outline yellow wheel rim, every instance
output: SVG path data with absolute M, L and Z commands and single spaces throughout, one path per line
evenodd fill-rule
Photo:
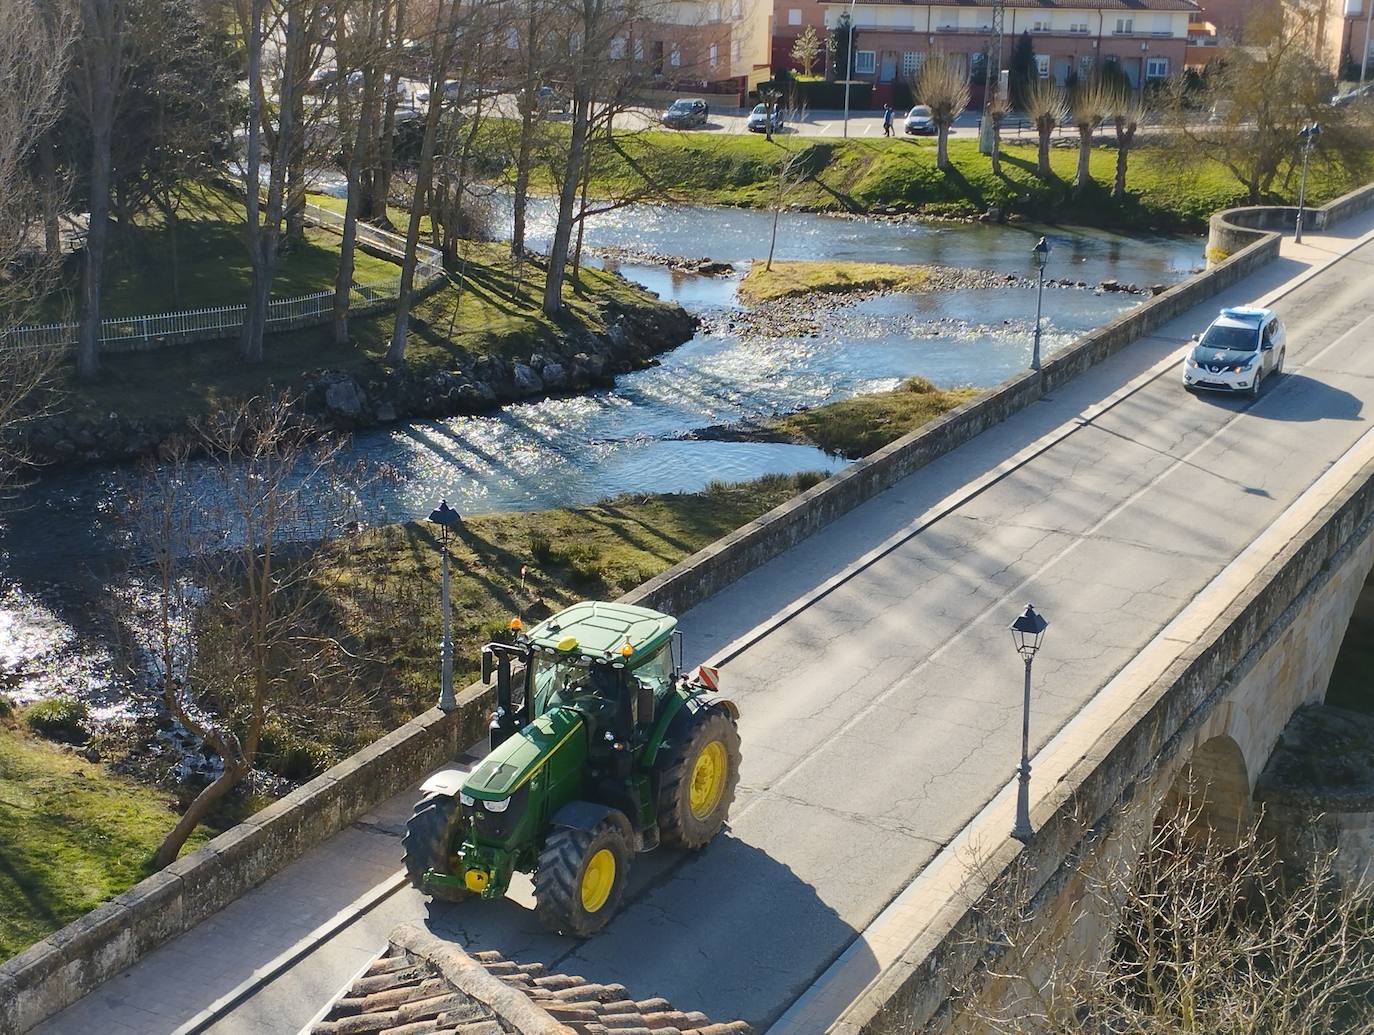
M 616 860 L 613 852 L 606 847 L 595 853 L 589 860 L 583 872 L 581 887 L 581 899 L 584 910 L 589 913 L 595 913 L 603 907 L 610 896 L 616 877 Z
M 689 790 L 689 808 L 695 818 L 702 821 L 707 818 L 717 809 L 724 792 L 728 767 L 728 758 L 723 744 L 717 740 L 706 745 L 698 756 L 693 768 Z

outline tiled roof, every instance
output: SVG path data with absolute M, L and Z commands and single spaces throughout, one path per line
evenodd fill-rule
M 1200 5 L 1192 0 L 1005 0 L 1006 7 L 1022 9 L 1069 10 L 1183 11 L 1191 12 L 1201 10 Z M 861 0 L 865 5 L 886 4 L 909 6 L 991 8 L 992 0 L 911 0 Z M 824 5 L 848 7 L 850 0 L 819 0 Z
M 323 1018 L 312 1026 L 310 1035 L 754 1035 L 750 1026 L 740 1021 L 714 1023 L 701 1013 L 677 1011 L 665 999 L 632 1000 L 623 985 L 595 983 L 581 977 L 547 972 L 543 964 L 510 962 L 497 952 L 466 953 L 460 948 L 410 924 L 393 930 L 388 948 L 330 1004 Z

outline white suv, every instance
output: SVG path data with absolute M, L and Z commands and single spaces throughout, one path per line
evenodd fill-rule
M 1245 392 L 1256 397 L 1265 378 L 1283 372 L 1286 347 L 1286 331 L 1273 309 L 1252 307 L 1224 308 L 1200 339 L 1194 335 L 1194 344 L 1185 361 L 1182 376 L 1185 388 Z

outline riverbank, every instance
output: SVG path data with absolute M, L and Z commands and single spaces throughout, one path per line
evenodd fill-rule
M 267 391 L 285 391 L 297 400 L 302 413 L 323 430 L 350 430 L 403 420 L 486 412 L 513 401 L 610 384 L 616 375 L 648 365 L 654 356 L 690 339 L 697 323 L 689 313 L 610 272 L 586 267 L 564 287 L 565 313 L 556 321 L 542 313 L 542 272 L 533 258 L 516 272 L 500 243 L 468 242 L 460 266 L 445 285 L 415 305 L 407 335 L 407 364 L 394 368 L 383 362 L 394 321 L 389 311 L 350 320 L 351 343 L 335 346 L 329 326 L 269 335 L 262 364 L 244 366 L 233 341 L 199 343 L 106 357 L 98 382 L 78 383 L 69 368 L 62 368 L 53 390 L 53 415 L 22 428 L 22 442 L 35 464 L 46 467 L 123 460 L 152 455 L 198 420 Z
M 782 442 L 814 446 L 850 460 L 859 459 L 977 396 L 981 390 L 973 388 L 939 389 L 925 378 L 912 377 L 890 391 L 860 394 L 843 400 L 758 421 L 703 429 L 693 436 L 705 440 Z
M 805 180 L 789 188 L 788 207 L 811 211 L 965 218 L 1013 216 L 1052 223 L 1133 230 L 1202 231 L 1214 211 L 1246 202 L 1246 191 L 1225 168 L 1214 162 L 1182 164 L 1165 149 L 1149 144 L 1130 151 L 1126 197 L 1111 197 L 1116 157 L 1115 147 L 1095 146 L 1090 156 L 1091 185 L 1080 193 L 1071 189 L 1078 149 L 1058 144 L 1050 149 L 1051 177 L 1043 179 L 1037 174 L 1035 142 L 1004 141 L 1000 174 L 994 176 L 989 157 L 979 153 L 975 139 L 949 141 L 950 171 L 936 169 L 934 142 L 911 138 L 831 140 L 780 134 L 771 142 L 752 134 L 648 132 L 624 136 L 623 156 L 599 150 L 593 169 L 592 193 L 615 197 L 642 185 L 642 169 L 651 169 L 654 179 L 672 198 L 699 203 L 766 208 L 776 202 L 778 161 L 785 155 L 804 151 Z M 1334 169 L 1313 167 L 1308 184 L 1308 203 L 1322 203 L 1367 180 L 1374 171 L 1374 152 L 1353 177 Z M 1296 183 L 1279 191 L 1287 201 L 1296 191 Z

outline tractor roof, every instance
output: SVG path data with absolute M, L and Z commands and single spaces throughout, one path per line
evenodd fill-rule
M 646 608 L 613 602 L 583 602 L 571 606 L 530 629 L 528 639 L 535 648 L 573 652 L 590 658 L 619 660 L 621 648 L 627 643 L 633 648 L 627 667 L 633 667 L 650 656 L 670 638 L 676 626 L 674 618 Z

